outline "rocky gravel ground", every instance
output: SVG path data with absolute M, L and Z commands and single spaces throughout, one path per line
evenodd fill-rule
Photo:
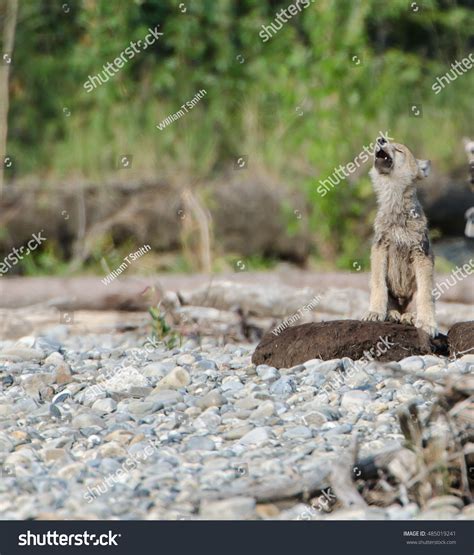
M 359 457 L 367 456 L 404 442 L 396 414 L 399 407 L 415 399 L 422 414 L 428 411 L 439 386 L 419 377 L 419 373 L 429 375 L 470 373 L 474 368 L 474 355 L 466 355 L 456 361 L 432 356 L 410 357 L 397 363 L 365 364 L 358 371 L 347 373 L 353 362 L 348 359 L 324 361 L 312 360 L 289 370 L 251 364 L 250 358 L 256 344 L 222 344 L 215 339 L 189 340 L 175 349 L 142 347 L 144 340 L 133 333 L 69 336 L 67 326 L 58 326 L 45 334 L 0 343 L 0 519 L 58 518 L 63 519 L 321 519 L 348 518 L 353 519 L 474 518 L 473 505 L 464 508 L 457 497 L 446 503 L 433 502 L 422 509 L 406 499 L 384 508 L 373 506 L 347 508 L 324 485 L 333 464 L 349 449 L 355 435 L 360 439 Z M 290 493 L 303 483 L 320 484 L 316 503 Z M 324 384 L 337 382 L 339 386 L 328 391 Z M 280 500 L 274 492 L 291 491 Z

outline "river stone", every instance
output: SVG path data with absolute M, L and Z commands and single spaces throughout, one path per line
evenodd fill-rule
M 66 450 L 62 448 L 47 448 L 41 450 L 39 454 L 45 463 L 52 462 L 63 459 L 66 459 L 68 455 Z
M 311 368 L 310 362 L 313 362 L 313 367 L 315 367 L 317 371 L 323 374 L 326 374 L 332 371 L 336 370 L 342 366 L 342 361 L 339 359 L 331 359 L 323 362 L 319 361 L 319 364 L 315 365 L 315 361 L 309 361 L 305 363 L 305 367 Z
M 260 404 L 251 414 L 250 419 L 260 419 L 272 416 L 275 412 L 275 408 L 274 404 L 271 400 L 267 400 Z
M 65 361 L 60 362 L 55 368 L 54 373 L 55 382 L 59 385 L 70 383 L 72 380 L 72 375 L 70 367 Z
M 158 403 L 151 401 L 133 400 L 125 404 L 122 401 L 118 406 L 118 410 L 130 413 L 137 417 L 142 417 L 149 414 L 155 412 L 160 405 Z
M 181 367 L 176 366 L 173 370 L 158 382 L 156 386 L 154 391 L 159 391 L 165 389 L 178 389 L 184 387 L 190 383 L 190 377 L 188 371 Z
M 121 368 L 115 372 L 112 376 L 104 381 L 97 384 L 106 391 L 118 393 L 128 393 L 132 387 L 145 387 L 149 386 L 149 382 L 147 378 L 142 375 L 139 370 L 131 366 Z
M 205 360 L 202 360 L 198 361 L 196 366 L 198 369 L 205 370 L 218 370 L 218 368 L 215 362 L 211 360 L 203 359 Z
M 244 445 L 257 445 L 262 443 L 268 440 L 269 436 L 268 432 L 265 428 L 261 427 L 257 427 L 250 431 L 240 438 L 239 442 Z
M 424 369 L 424 362 L 422 358 L 417 356 L 412 356 L 401 360 L 400 365 L 401 369 L 408 372 L 418 372 Z
M 64 363 L 64 359 L 62 355 L 57 352 L 53 352 L 47 356 L 44 361 L 44 365 L 46 366 L 50 365 L 55 366 L 57 366 L 63 363 Z
M 270 387 L 270 393 L 274 394 L 279 395 L 289 394 L 295 391 L 295 384 L 292 378 L 288 376 L 284 376 L 273 383 Z
M 233 426 L 227 431 L 223 435 L 224 439 L 229 440 L 233 440 L 241 438 L 252 431 L 252 427 L 248 424 L 244 424 L 237 426 Z
M 278 379 L 279 377 L 278 371 L 274 368 L 270 366 L 266 365 L 261 365 L 256 367 L 256 372 L 260 378 L 264 381 L 273 381 Z
M 216 431 L 221 421 L 220 416 L 215 411 L 219 410 L 214 407 L 210 407 L 203 412 L 199 417 L 194 420 L 193 427 L 197 430 L 209 430 Z
M 105 414 L 113 412 L 117 407 L 117 402 L 110 398 L 105 398 L 103 399 L 99 399 L 94 402 L 92 406 L 93 411 L 94 410 Z
M 352 390 L 345 393 L 342 398 L 341 403 L 341 407 L 349 411 L 357 411 L 361 410 L 370 402 L 371 398 L 369 394 L 365 391 L 359 390 Z
M 99 417 L 95 415 L 88 413 L 84 413 L 78 415 L 73 418 L 71 423 L 74 428 L 85 428 L 93 426 L 98 426 L 104 428 L 105 426 L 104 421 Z
M 248 396 L 238 400 L 234 403 L 234 406 L 238 409 L 254 409 L 258 407 L 261 403 L 261 401 L 253 396 Z
M 177 359 L 177 364 L 180 366 L 188 365 L 192 365 L 195 361 L 195 357 L 193 355 L 189 354 L 182 354 L 184 355 L 180 355 Z
M 155 363 L 151 363 L 145 366 L 141 371 L 144 376 L 150 378 L 157 378 L 161 379 L 168 373 L 169 369 L 162 363 L 157 362 Z
M 327 416 L 322 412 L 314 411 L 310 411 L 305 414 L 302 418 L 303 423 L 314 428 L 319 428 L 328 421 Z
M 312 359 L 330 360 L 348 357 L 355 361 L 364 358 L 371 350 L 371 356 L 380 361 L 397 361 L 409 355 L 439 354 L 442 349 L 446 350 L 447 346 L 446 336 L 440 335 L 435 342 L 424 331 L 412 326 L 388 322 L 370 322 L 351 320 L 336 320 L 323 322 L 314 322 L 286 328 L 277 337 L 270 332 L 263 337 L 252 356 L 252 362 L 256 365 L 264 364 L 278 368 L 289 368 Z
M 217 407 L 221 406 L 226 403 L 226 400 L 218 390 L 212 390 L 196 401 L 196 406 L 204 410 L 208 408 L 213 406 Z
M 164 389 L 159 391 L 148 396 L 147 400 L 162 404 L 165 407 L 178 403 L 182 401 L 182 395 L 178 392 L 174 390 L 168 389 Z
M 188 441 L 186 445 L 186 450 L 189 451 L 196 450 L 211 451 L 215 449 L 215 443 L 211 439 L 204 436 L 192 436 Z
M 296 426 L 287 429 L 282 436 L 288 439 L 308 439 L 312 437 L 312 433 L 310 429 L 305 426 Z

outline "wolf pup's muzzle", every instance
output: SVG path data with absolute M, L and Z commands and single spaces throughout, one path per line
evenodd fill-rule
M 380 174 L 381 173 L 385 174 L 390 173 L 393 166 L 393 158 L 390 152 L 392 147 L 384 137 L 378 137 L 376 141 L 375 152 L 374 166 Z

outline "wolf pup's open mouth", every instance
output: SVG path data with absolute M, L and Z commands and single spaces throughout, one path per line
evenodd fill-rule
M 380 146 L 375 155 L 375 165 L 377 169 L 380 173 L 388 173 L 393 166 L 393 158 L 382 148 Z

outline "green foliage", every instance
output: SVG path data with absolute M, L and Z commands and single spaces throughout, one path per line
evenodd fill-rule
M 149 307 L 148 311 L 152 319 L 152 339 L 162 342 L 166 345 L 167 349 L 172 349 L 177 346 L 181 346 L 182 342 L 182 338 L 180 334 L 174 330 L 172 328 L 166 321 L 166 314 L 161 309 L 159 304 L 155 307 Z
M 235 271 L 257 271 L 270 270 L 276 266 L 277 260 L 265 257 L 265 258 L 259 255 L 253 255 L 251 256 L 243 257 L 231 256 L 226 258 L 230 263 L 232 267 Z
M 289 0 L 229 0 L 185 2 L 186 12 L 182 14 L 177 0 L 123 0 L 71 3 L 70 13 L 48 0 L 25 0 L 21 1 L 11 82 L 9 152 L 14 156 L 21 174 L 35 173 L 53 178 L 76 176 L 97 180 L 112 175 L 126 179 L 152 175 L 160 177 L 209 178 L 230 168 L 236 155 L 250 152 L 250 166 L 266 168 L 281 180 L 305 191 L 312 208 L 309 224 L 315 237 L 317 254 L 351 270 L 353 260 L 360 260 L 360 239 L 369 239 L 372 202 L 368 180 L 345 180 L 324 198 L 317 193 L 318 180 L 331 175 L 335 167 L 348 163 L 382 131 L 412 147 L 417 155 L 430 157 L 444 169 L 462 160 L 460 138 L 472 132 L 472 109 L 473 69 L 435 95 L 431 88 L 436 78 L 449 70 L 452 61 L 468 56 L 474 19 L 468 0 L 424 0 L 415 12 L 407 0 L 361 0 L 317 0 L 292 18 L 266 43 L 258 36 L 262 25 L 268 26 Z M 164 34 L 153 46 L 133 57 L 113 78 L 88 94 L 82 86 L 89 76 L 101 72 L 103 64 L 113 61 L 133 40 L 138 41 L 157 25 Z M 203 88 L 208 94 L 182 118 L 160 132 L 155 126 Z M 132 169 L 117 170 L 119 155 L 133 154 Z M 423 117 L 415 120 L 409 109 L 414 102 L 423 104 Z M 290 218 L 289 234 L 297 233 L 295 221 Z
M 20 260 L 18 266 L 20 273 L 27 275 L 34 276 L 61 275 L 66 275 L 68 272 L 68 264 L 63 259 L 57 244 L 52 240 L 48 240 L 45 245 L 36 250 L 30 252 L 27 256 L 23 256 L 23 260 Z

